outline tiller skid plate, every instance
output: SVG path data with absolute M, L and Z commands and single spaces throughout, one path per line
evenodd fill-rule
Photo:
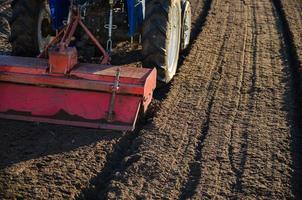
M 152 95 L 156 85 L 156 69 L 139 68 L 128 66 L 123 67 L 97 64 L 78 64 L 69 72 L 60 70 L 61 63 L 55 63 L 56 68 L 51 69 L 51 56 L 50 60 L 39 58 L 28 58 L 8 56 L 0 56 L 0 118 L 62 124 L 76 126 L 110 129 L 127 131 L 128 130 L 133 130 L 140 110 L 145 111 L 152 99 Z M 72 55 L 69 60 L 64 60 L 72 64 Z M 61 55 L 53 54 L 54 58 Z

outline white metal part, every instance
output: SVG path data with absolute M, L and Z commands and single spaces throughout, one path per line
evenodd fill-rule
M 111 0 L 109 0 L 110 6 L 109 18 L 108 31 L 107 49 L 107 52 L 111 52 L 112 50 L 112 35 L 113 19 L 113 1 Z
M 183 51 L 184 50 L 187 48 L 190 42 L 191 32 L 191 6 L 189 1 L 186 1 L 183 11 L 182 28 L 181 50 Z

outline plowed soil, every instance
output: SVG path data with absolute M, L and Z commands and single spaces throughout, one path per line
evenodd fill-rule
M 227 1 L 214 0 L 206 23 L 203 30 L 198 36 L 179 74 L 175 80 L 170 92 L 153 124 L 144 130 L 142 136 L 137 139 L 137 148 L 130 157 L 134 157 L 136 161 L 127 165 L 111 183 L 109 190 L 109 198 L 167 197 L 172 199 L 179 198 L 234 198 L 281 199 L 293 197 L 291 189 L 291 165 L 290 142 L 291 138 L 288 114 L 288 108 L 285 59 L 278 30 L 277 19 L 272 2 L 263 0 Z
M 193 42 L 180 64 L 179 72 L 167 91 L 156 91 L 165 98 L 154 102 L 154 112 L 143 122 L 135 132 L 124 134 L 117 132 L 83 129 L 70 127 L 0 120 L 0 199 L 292 199 L 301 197 L 301 147 L 296 143 L 301 141 L 300 121 L 299 114 L 300 106 L 299 102 L 300 82 L 299 73 L 301 49 L 301 33 L 302 17 L 298 18 L 297 9 L 301 9 L 301 1 L 297 0 L 282 1 L 250 0 L 193 0 L 192 4 L 193 12 Z M 6 54 L 10 52 L 8 40 L 9 28 L 7 21 L 10 16 L 9 7 L 5 8 L 2 0 L 0 5 L 0 54 Z M 287 36 L 288 31 L 293 34 Z
M 293 38 L 295 46 L 297 52 L 299 57 L 300 63 L 302 62 L 302 1 L 300 0 L 281 0 L 281 5 L 283 8 L 286 15 L 287 20 L 290 28 L 291 33 L 293 34 Z
M 91 180 L 104 169 L 109 157 L 119 145 L 122 138 L 124 139 L 122 133 L 118 132 L 83 129 L 52 125 L 28 123 L 4 120 L 0 120 L 0 199 L 75 199 L 81 192 L 81 190 L 89 186 Z M 10 31 L 9 26 L 10 10 L 9 1 L 1 1 L 0 7 L 0 54 L 10 54 L 10 46 L 8 40 Z

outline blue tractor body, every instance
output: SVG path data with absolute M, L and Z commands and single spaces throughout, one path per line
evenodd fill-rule
M 189 0 L 74 0 L 13 0 L 12 18 L 15 19 L 11 24 L 11 32 L 12 54 L 17 56 L 32 57 L 39 55 L 47 56 L 48 48 L 56 49 L 56 43 L 60 40 L 60 48 L 67 47 L 71 48 L 75 47 L 81 62 L 96 62 L 96 60 L 101 59 L 101 63 L 111 59 L 111 63 L 125 64 L 129 61 L 133 62 L 140 61 L 143 67 L 152 68 L 157 68 L 157 80 L 165 84 L 172 80 L 177 71 L 179 56 L 188 46 L 190 41 L 191 25 L 191 10 Z M 128 58 L 124 60 L 119 60 L 118 57 Z M 25 12 L 30 8 L 30 12 Z
M 137 31 L 141 25 L 144 19 L 145 7 L 145 0 L 127 0 L 125 1 L 127 10 L 128 18 L 128 26 L 129 28 L 128 33 L 130 37 L 134 36 Z M 50 12 L 51 10 L 52 23 L 53 29 L 57 30 L 62 28 L 64 25 L 63 26 L 63 21 L 67 19 L 69 11 L 70 1 L 68 0 L 49 0 Z

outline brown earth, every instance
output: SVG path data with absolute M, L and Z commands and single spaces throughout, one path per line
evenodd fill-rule
M 125 135 L 115 132 L 84 129 L 60 126 L 0 120 L 0 199 L 153 199 L 157 198 L 174 199 L 287 199 L 298 198 L 299 185 L 293 176 L 299 175 L 298 156 L 294 153 L 298 150 L 292 144 L 298 137 L 297 130 L 293 128 L 296 121 L 293 107 L 296 90 L 292 88 L 291 64 L 284 39 L 284 27 L 280 26 L 282 19 L 274 1 L 258 0 L 206 0 L 192 0 L 194 33 L 192 45 L 183 60 L 178 74 L 168 92 L 157 91 L 159 97 L 168 96 L 162 101 L 156 101 L 160 108 L 156 115 L 141 126 L 136 132 Z M 4 9 L 4 0 L 0 0 L 0 54 L 9 53 L 10 49 L 8 39 L 9 28 L 7 21 L 10 16 L 9 7 Z M 302 51 L 296 36 L 294 40 L 296 45 L 297 52 Z M 294 35 L 298 32 L 290 26 Z M 290 11 L 295 8 L 284 7 Z
M 4 120 L 0 120 L 0 199 L 73 199 L 80 194 L 82 189 L 89 186 L 90 182 L 106 165 L 109 155 L 114 151 L 114 147 L 118 147 L 123 135 L 118 132 L 84 129 L 60 126 L 20 122 Z M 8 21 L 10 17 L 10 11 L 9 4 L 3 4 L 9 1 L 0 0 L 0 54 L 10 54 L 10 46 L 8 41 L 9 31 L 9 26 Z
M 119 151 L 122 147 L 126 153 L 129 141 L 136 134 L 123 135 L 117 132 L 83 129 L 62 126 L 28 123 L 4 120 L 0 120 L 0 199 L 67 199 L 82 198 L 83 194 L 87 195 L 86 188 L 90 190 L 94 187 L 92 184 L 95 177 L 102 172 L 111 174 L 108 170 L 112 160 L 117 156 L 120 156 Z M 9 25 L 10 12 L 9 1 L 0 0 L 0 54 L 10 54 L 10 46 L 8 41 L 10 32 Z M 196 1 L 196 5 L 193 9 L 193 25 L 201 12 L 204 0 Z M 130 58 L 125 62 L 129 62 L 135 60 L 137 56 L 136 51 Z
M 302 0 L 274 0 L 277 9 L 279 9 L 280 17 L 282 20 L 282 25 L 285 30 L 283 36 L 285 40 L 285 46 L 288 51 L 287 55 L 288 59 L 288 62 L 291 67 L 292 79 L 292 89 L 294 94 L 294 104 L 295 116 L 294 114 L 295 122 L 293 128 L 300 131 L 296 131 L 292 134 L 295 139 L 292 143 L 293 167 L 294 171 L 293 178 L 294 192 L 296 199 L 302 199 L 301 187 L 302 185 L 302 150 L 301 146 L 302 142 L 302 90 Z
M 298 55 L 301 64 L 302 62 L 302 0 L 281 0 L 282 5 L 288 21 L 290 29 L 293 35 L 293 38 L 294 42 Z
M 124 160 L 122 171 L 117 172 L 108 189 L 108 198 L 127 199 L 152 198 L 184 199 L 188 198 L 199 199 L 222 199 L 229 198 L 252 199 L 280 199 L 293 198 L 291 179 L 292 170 L 291 137 L 289 106 L 289 88 L 287 84 L 288 76 L 285 54 L 280 36 L 276 11 L 271 1 L 259 0 L 245 0 L 223 1 L 213 0 L 211 9 L 204 28 L 193 44 L 192 48 L 172 86 L 167 98 L 163 103 L 158 115 L 154 119 L 154 123 L 142 130 L 142 135 L 135 140 L 133 148 L 136 150 Z

